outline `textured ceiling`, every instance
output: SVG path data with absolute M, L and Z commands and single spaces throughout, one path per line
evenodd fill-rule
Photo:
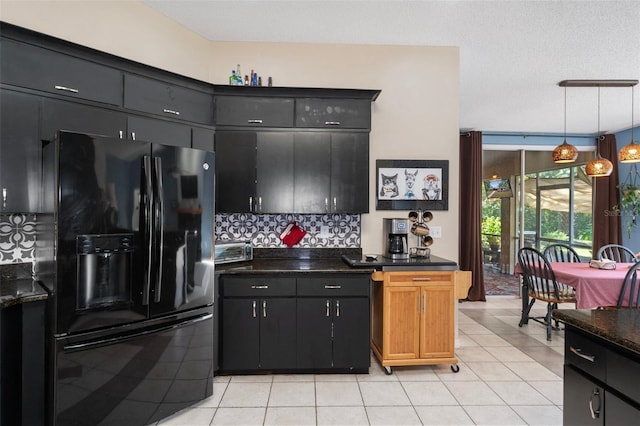
M 210 40 L 358 44 L 456 46 L 460 47 L 460 128 L 494 132 L 563 133 L 564 91 L 557 83 L 567 79 L 640 79 L 640 1 L 268 1 L 143 0 L 147 5 Z M 567 93 L 567 133 L 592 134 L 598 131 L 598 88 L 568 88 Z M 632 88 L 600 88 L 600 132 L 615 132 L 631 127 Z M 640 85 L 635 90 L 635 126 L 640 125 Z

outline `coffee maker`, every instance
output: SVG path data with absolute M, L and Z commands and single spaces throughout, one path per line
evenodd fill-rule
M 383 256 L 392 259 L 405 259 L 409 257 L 408 243 L 409 223 L 408 219 L 394 218 L 385 218 L 383 221 Z

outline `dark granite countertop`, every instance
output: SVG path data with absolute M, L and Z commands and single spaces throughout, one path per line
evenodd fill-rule
M 600 337 L 616 345 L 636 353 L 640 356 L 640 309 L 619 309 L 571 310 L 564 309 L 553 311 L 552 316 L 560 321 Z
M 15 263 L 17 264 L 0 265 L 0 308 L 7 308 L 19 304 L 47 299 L 48 295 L 47 291 L 42 287 L 38 281 L 32 278 L 32 263 Z
M 379 269 L 383 271 L 404 270 L 457 270 L 458 266 L 456 262 L 433 255 L 426 257 L 413 257 L 402 259 L 392 259 L 379 255 L 366 255 L 354 256 L 345 254 L 342 257 L 344 261 L 354 268 L 370 268 Z
M 292 272 L 311 273 L 315 272 L 330 273 L 373 273 L 376 267 L 366 268 L 353 268 L 343 261 L 342 255 L 362 257 L 361 249 L 341 248 L 317 248 L 307 249 L 301 248 L 299 249 L 254 249 L 254 259 L 249 261 L 216 265 L 216 273 L 232 274 L 237 273 L 283 273 Z

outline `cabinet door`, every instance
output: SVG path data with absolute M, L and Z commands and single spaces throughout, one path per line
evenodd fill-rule
M 369 298 L 337 298 L 332 301 L 333 325 L 333 367 L 338 368 L 368 368 L 370 365 L 370 307 Z
M 318 213 L 325 214 L 330 212 L 331 154 L 331 137 L 330 133 L 314 132 L 295 133 L 294 150 L 294 213 Z
M 383 335 L 384 347 L 384 358 L 389 360 L 398 359 L 415 359 L 419 358 L 420 331 L 420 287 L 389 287 L 384 290 L 385 294 L 385 304 L 384 308 L 387 312 L 388 320 L 384 325 Z
M 296 298 L 268 298 L 260 300 L 260 334 L 259 338 L 260 346 L 260 369 L 289 369 L 296 365 Z
M 342 128 L 369 129 L 371 126 L 371 104 L 370 100 L 353 99 L 337 99 L 304 98 L 296 100 L 296 127 L 315 128 Z
M 191 130 L 190 126 L 178 123 L 135 116 L 129 116 L 127 121 L 128 137 L 130 139 L 144 141 L 166 145 L 185 147 L 191 147 Z
M 2 82 L 17 86 L 30 88 L 71 97 L 90 100 L 118 106 L 122 104 L 122 75 L 119 70 L 99 64 L 28 44 L 2 38 L 0 42 L 0 76 Z
M 367 133 L 332 133 L 331 140 L 331 211 L 335 213 L 369 213 L 369 139 Z
M 294 117 L 294 100 L 289 98 L 264 97 L 242 96 L 216 96 L 215 105 L 215 121 L 216 125 L 240 126 L 248 127 L 293 127 Z
M 568 426 L 574 425 L 577 426 L 604 425 L 604 415 L 605 399 L 604 390 L 569 366 L 564 366 L 563 414 L 563 425 Z
M 617 397 L 610 392 L 606 392 L 605 397 L 606 403 L 605 401 L 606 408 L 604 418 L 605 418 L 604 423 L 608 425 L 623 426 L 640 424 L 640 410 L 637 408 Z
M 206 124 L 213 124 L 213 97 L 211 93 L 202 92 L 163 81 L 131 74 L 125 74 L 124 85 L 124 107 L 166 117 Z
M 222 370 L 258 369 L 260 363 L 259 354 L 260 335 L 259 320 L 259 299 L 230 299 L 224 298 L 222 302 L 221 313 L 221 366 Z
M 293 169 L 293 134 L 288 132 L 257 132 L 256 175 L 257 205 L 256 213 L 288 213 L 293 211 L 293 196 L 294 192 Z
M 42 138 L 48 140 L 53 140 L 57 131 L 61 130 L 65 130 L 82 133 L 88 133 L 107 136 L 117 138 L 123 138 L 126 133 L 126 115 L 112 110 L 93 107 L 77 103 L 63 101 L 47 98 L 43 98 L 42 126 Z
M 215 135 L 216 173 L 216 211 L 223 213 L 242 213 L 253 212 L 253 206 L 256 195 L 256 152 L 257 136 L 255 132 L 245 132 L 217 131 Z
M 429 358 L 454 357 L 454 293 L 454 287 L 449 283 L 443 283 L 441 284 L 432 284 L 422 287 L 421 292 L 421 324 L 420 353 L 420 358 Z
M 0 170 L 0 212 L 38 212 L 41 180 L 41 144 L 39 134 L 40 97 L 7 90 L 0 90 Z
M 299 298 L 297 302 L 297 367 L 310 369 L 317 368 L 331 368 L 333 363 L 332 344 L 332 300 L 328 298 Z M 367 357 L 368 355 L 368 343 L 367 345 Z
M 193 127 L 192 130 L 192 148 L 194 148 L 209 151 L 214 151 L 214 130 L 205 128 Z

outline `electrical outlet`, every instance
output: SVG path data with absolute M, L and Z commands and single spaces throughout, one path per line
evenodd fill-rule
M 441 230 L 441 226 L 430 226 L 429 229 L 429 235 L 433 238 L 442 238 Z
M 320 229 L 320 233 L 317 237 L 325 239 L 330 237 L 329 230 L 329 226 L 321 226 Z

